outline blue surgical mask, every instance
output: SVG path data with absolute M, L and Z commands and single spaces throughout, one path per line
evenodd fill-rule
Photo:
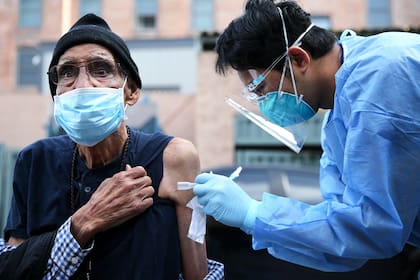
M 124 96 L 124 86 L 121 88 L 102 88 L 98 87 L 88 88 L 78 88 L 60 95 L 54 96 L 54 115 L 57 123 L 67 134 L 73 141 L 79 144 L 87 146 L 93 146 L 98 143 L 117 130 L 121 123 L 125 119 Z
M 284 92 L 279 93 L 276 91 L 268 93 L 264 96 L 264 102 L 259 103 L 259 108 L 262 114 L 268 119 L 272 122 L 280 126 L 285 127 L 303 122 L 309 119 L 315 115 L 315 112 L 310 105 L 309 105 L 302 99 L 297 100 L 295 94 Z

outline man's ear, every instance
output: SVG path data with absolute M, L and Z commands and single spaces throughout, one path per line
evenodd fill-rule
M 288 51 L 289 57 L 290 57 L 294 67 L 297 67 L 304 71 L 308 68 L 311 62 L 311 58 L 308 52 L 297 46 L 291 46 Z
M 125 89 L 125 103 L 131 106 L 135 104 L 138 100 L 139 99 L 141 94 L 141 90 L 137 87 L 137 85 L 130 80 L 127 85 Z

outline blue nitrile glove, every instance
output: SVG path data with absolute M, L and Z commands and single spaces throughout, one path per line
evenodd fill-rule
M 193 190 L 195 195 L 198 197 L 198 201 L 203 207 L 205 213 L 213 217 L 218 221 L 226 225 L 240 228 L 247 233 L 252 232 L 255 222 L 259 202 L 249 197 L 247 193 L 237 184 L 231 179 L 225 176 L 215 174 L 203 173 L 196 177 L 195 182 L 196 184 Z

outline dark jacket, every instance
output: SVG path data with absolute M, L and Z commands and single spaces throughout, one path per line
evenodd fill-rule
M 0 255 L 0 280 L 33 280 L 42 279 L 50 254 L 54 242 L 56 231 L 53 231 L 29 238 L 14 250 L 4 253 Z

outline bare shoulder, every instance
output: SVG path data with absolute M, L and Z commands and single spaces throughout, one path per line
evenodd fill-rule
M 200 168 L 199 156 L 196 148 L 192 142 L 183 138 L 176 137 L 171 140 L 167 146 L 164 151 L 163 158 L 164 164 L 166 168 L 173 168 L 177 169 L 182 168 Z
M 192 189 L 190 192 L 184 191 L 177 191 L 177 182 L 193 182 L 195 178 L 200 172 L 200 162 L 197 150 L 196 149 L 192 142 L 182 138 L 174 138 L 169 143 L 165 149 L 163 155 L 163 175 L 159 189 L 159 196 L 166 198 L 169 198 L 181 205 L 185 205 L 193 196 Z

